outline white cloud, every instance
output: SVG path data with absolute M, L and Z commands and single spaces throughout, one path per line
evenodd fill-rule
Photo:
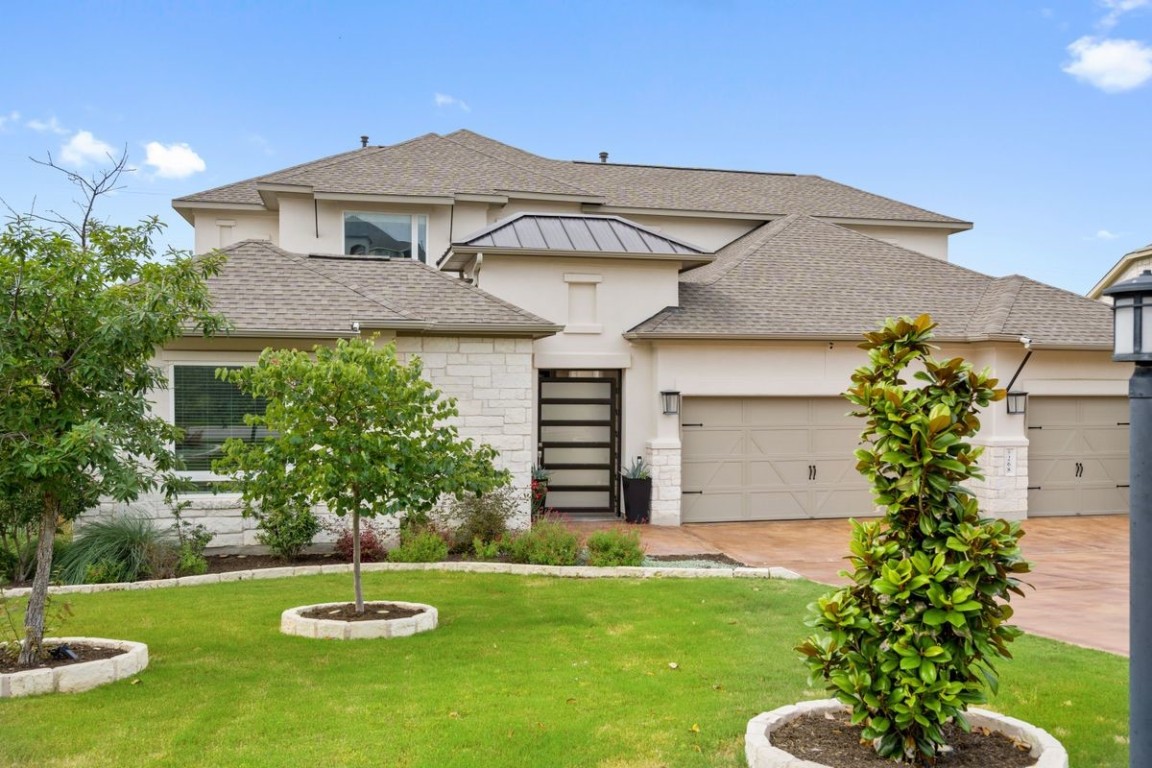
M 1073 61 L 1063 67 L 1063 71 L 1107 93 L 1118 93 L 1139 87 L 1152 78 L 1152 48 L 1136 40 L 1109 39 L 1085 36 L 1070 44 L 1067 50 L 1073 55 Z
M 1108 9 L 1106 16 L 1099 22 L 1099 26 L 1104 29 L 1110 29 L 1116 25 L 1121 16 L 1129 12 L 1149 5 L 1150 0 L 1101 0 L 1101 5 Z
M 185 143 L 175 143 L 166 145 L 153 141 L 146 144 L 146 164 L 156 169 L 156 175 L 162 178 L 184 178 L 205 170 L 206 165 L 203 159 Z
M 14 123 L 18 122 L 20 118 L 20 114 L 16 111 L 12 111 L 6 115 L 0 115 L 0 130 L 4 130 L 9 123 Z
M 64 163 L 75 166 L 82 166 L 89 162 L 104 162 L 115 155 L 115 151 L 112 146 L 98 139 L 90 131 L 78 131 L 61 149 L 61 159 Z
M 67 135 L 70 131 L 60 125 L 56 117 L 54 116 L 45 121 L 38 119 L 32 119 L 26 122 L 26 126 L 35 131 L 42 133 L 53 133 L 59 135 Z
M 470 108 L 466 102 L 450 95 L 439 93 L 434 93 L 434 102 L 437 107 L 456 107 L 465 112 L 470 112 Z
M 1117 239 L 1121 236 L 1106 229 L 1099 229 L 1091 239 L 1108 241 Z

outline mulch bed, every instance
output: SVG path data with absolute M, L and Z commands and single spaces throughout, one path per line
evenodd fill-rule
M 64 645 L 73 652 L 78 658 L 72 659 L 62 654 L 57 658 L 51 656 L 32 667 L 17 667 L 14 659 L 10 659 L 6 656 L 0 656 L 0 673 L 11 673 L 35 669 L 52 668 L 104 659 L 112 658 L 128 652 L 121 648 L 99 646 L 80 643 L 68 643 Z M 45 648 L 51 651 L 52 647 L 46 644 Z
M 880 758 L 869 743 L 860 744 L 860 729 L 851 725 L 847 714 L 824 715 L 817 714 L 798 717 L 772 733 L 771 740 L 773 745 L 797 757 L 834 768 L 891 768 L 895 765 L 891 759 Z M 935 764 L 938 768 L 986 768 L 990 766 L 1009 768 L 1027 768 L 1035 764 L 1035 758 L 1030 757 L 1028 749 L 1004 735 L 975 728 L 968 734 L 955 725 L 946 725 L 943 729 L 952 751 L 940 755 Z
M 313 608 L 305 611 L 301 611 L 299 615 L 305 618 L 351 622 L 399 619 L 415 616 L 425 612 L 425 608 L 411 608 L 387 602 L 364 603 L 364 613 L 358 614 L 355 610 L 355 603 L 351 603 Z

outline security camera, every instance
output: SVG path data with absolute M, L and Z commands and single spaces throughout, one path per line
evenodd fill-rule
M 1020 336 L 1019 340 L 1022 345 L 1024 345 L 1025 349 L 1030 349 L 1031 347 L 1032 339 L 1027 336 Z

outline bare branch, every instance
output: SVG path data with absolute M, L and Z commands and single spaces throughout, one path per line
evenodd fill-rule
M 77 222 L 64 216 L 55 210 L 49 210 L 50 216 L 30 215 L 36 219 L 69 230 L 77 237 L 82 250 L 87 250 L 89 232 L 94 222 L 94 212 L 97 201 L 102 196 L 124 188 L 119 182 L 123 173 L 130 172 L 126 144 L 119 157 L 108 155 L 109 161 L 112 165 L 88 176 L 66 168 L 57 163 L 49 152 L 47 161 L 30 158 L 33 162 L 53 169 L 63 173 L 70 182 L 81 190 L 81 199 L 73 201 L 82 211 L 81 221 Z

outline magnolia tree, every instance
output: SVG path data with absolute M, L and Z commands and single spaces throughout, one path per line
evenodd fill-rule
M 1022 594 L 1016 576 L 1030 570 L 1019 549 L 1019 524 L 982 517 L 976 501 L 961 484 L 980 475 L 976 463 L 981 450 L 968 442 L 979 428 L 978 410 L 1005 396 L 987 372 L 977 372 L 960 357 L 940 362 L 930 356 L 933 321 L 927 316 L 889 320 L 879 331 L 865 334 L 870 364 L 854 372 L 847 398 L 867 421 L 856 467 L 873 485 L 874 499 L 885 515 L 876 522 L 854 523 L 851 544 L 852 584 L 823 597 L 810 607 L 809 625 L 822 630 L 797 648 L 806 658 L 814 682 L 822 678 L 831 692 L 852 709 L 852 723 L 863 725 L 862 738 L 873 741 L 879 755 L 916 764 L 931 763 L 946 739 L 940 726 L 952 721 L 967 730 L 964 710 L 998 689 L 993 660 L 1010 656 L 1007 644 L 1021 633 L 1007 622 L 1012 615 L 1008 593 Z M 910 388 L 902 377 L 911 365 L 921 386 Z
M 247 425 L 266 427 L 270 437 L 251 445 L 232 438 L 224 444 L 224 456 L 213 464 L 214 471 L 235 476 L 247 516 L 258 511 L 324 505 L 335 515 L 351 517 L 355 603 L 357 614 L 364 611 L 360 571 L 360 517 L 425 513 L 432 509 L 442 494 L 486 493 L 507 481 L 507 473 L 494 469 L 495 450 L 487 445 L 475 446 L 444 421 L 458 414 L 454 400 L 445 397 L 421 376 L 422 366 L 418 358 L 403 366 L 397 359 L 393 344 L 377 348 L 369 339 L 339 340 L 335 347 L 316 346 L 311 355 L 303 351 L 265 350 L 255 366 L 217 373 L 249 395 L 267 400 L 265 414 L 245 416 Z
M 0 232 L 0 435 L 0 498 L 30 500 L 37 509 L 36 565 L 25 618 L 25 639 L 17 664 L 28 667 L 40 660 L 54 537 L 59 520 L 71 517 L 103 496 L 127 502 L 160 485 L 173 489 L 175 427 L 150 411 L 147 393 L 167 385 L 162 371 L 150 363 L 158 347 L 189 331 L 216 332 L 224 321 L 212 313 L 205 280 L 218 271 L 222 259 L 170 253 L 166 263 L 157 263 L 152 240 L 161 227 L 155 218 L 132 227 L 106 225 L 92 216 L 97 198 L 113 189 L 126 161 L 123 157 L 112 169 L 89 179 L 68 173 L 84 192 L 83 217 L 78 223 L 18 215 Z

